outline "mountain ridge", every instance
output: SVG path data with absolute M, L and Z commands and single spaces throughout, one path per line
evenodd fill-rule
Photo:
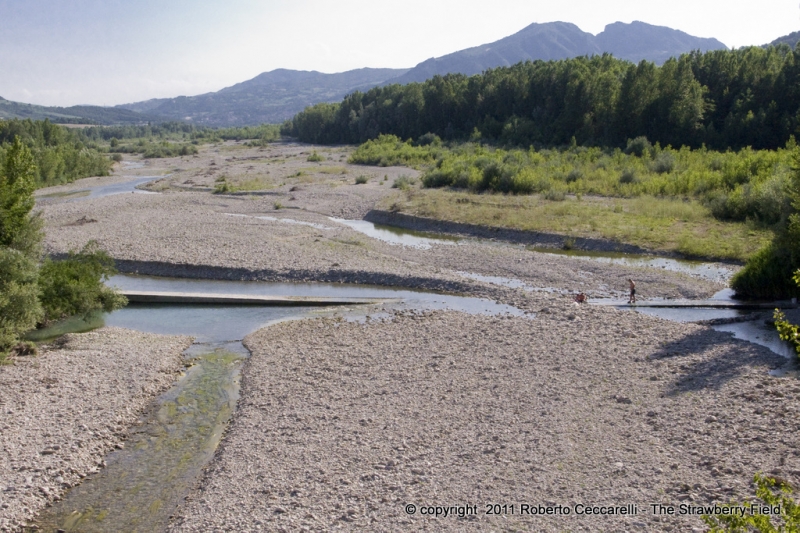
M 260 74 L 253 78 L 216 91 L 195 96 L 180 96 L 175 98 L 157 99 L 122 105 L 116 107 L 132 111 L 156 113 L 172 120 L 189 120 L 197 125 L 219 126 L 252 124 L 268 122 L 280 122 L 292 116 L 309 105 L 327 101 L 332 102 L 339 101 L 350 92 L 377 86 L 387 79 L 404 73 L 409 69 L 390 69 L 362 68 L 341 73 L 327 74 L 316 71 L 299 71 L 287 69 L 278 69 Z
M 545 23 L 532 23 L 516 33 L 493 42 L 469 48 L 436 58 L 430 58 L 420 63 L 403 75 L 388 81 L 383 84 L 421 82 L 437 74 L 458 73 L 469 75 L 478 74 L 489 68 L 508 66 L 526 60 L 558 60 L 587 55 L 610 53 L 616 57 L 637 63 L 644 59 L 660 64 L 672 57 L 698 49 L 704 51 L 728 48 L 717 39 L 694 37 L 682 31 L 637 21 L 629 23 L 616 22 L 607 25 L 604 30 L 596 36 L 584 31 L 572 23 L 558 21 Z

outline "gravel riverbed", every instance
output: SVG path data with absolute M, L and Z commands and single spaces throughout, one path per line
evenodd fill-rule
M 533 303 L 549 306 L 534 319 L 474 316 L 453 312 L 405 313 L 386 320 L 357 323 L 323 319 L 286 323 L 264 329 L 245 339 L 253 355 L 245 367 L 241 402 L 213 464 L 174 522 L 170 531 L 565 531 L 686 531 L 703 526 L 698 516 L 653 516 L 651 503 L 701 505 L 749 496 L 753 473 L 760 471 L 800 481 L 800 450 L 796 441 L 800 388 L 795 380 L 769 378 L 767 372 L 784 361 L 767 350 L 700 326 L 673 323 L 633 313 L 577 305 L 553 298 Z M 637 516 L 577 516 L 576 504 L 611 506 L 638 505 Z M 420 514 L 424 506 L 477 506 L 476 516 L 427 517 Z M 521 504 L 572 507 L 570 516 L 520 516 Z M 486 515 L 486 504 L 515 505 L 516 514 Z M 408 504 L 417 505 L 417 514 L 407 514 Z
M 649 504 L 700 504 L 750 496 L 753 473 L 761 470 L 800 483 L 800 452 L 796 444 L 800 390 L 795 378 L 772 379 L 767 372 L 786 362 L 766 349 L 700 325 L 669 322 L 646 315 L 572 303 L 571 294 L 582 290 L 592 297 L 623 295 L 632 276 L 640 298 L 705 298 L 725 284 L 658 269 L 628 267 L 537 253 L 520 246 L 470 240 L 423 249 L 391 245 L 364 235 L 327 217 L 361 218 L 391 191 L 381 176 L 396 177 L 411 170 L 347 166 L 345 149 L 325 149 L 326 163 L 309 176 L 308 147 L 297 145 L 256 149 L 226 145 L 198 157 L 146 162 L 131 175 L 171 174 L 149 186 L 159 195 L 126 194 L 73 202 L 50 199 L 39 204 L 46 223 L 46 251 L 58 256 L 96 239 L 128 273 L 223 279 L 370 283 L 457 292 L 490 298 L 535 313 L 531 318 L 473 316 L 455 312 L 405 313 L 363 323 L 319 319 L 282 323 L 263 329 L 246 339 L 254 356 L 244 365 L 240 405 L 213 461 L 171 524 L 172 531 L 327 531 L 332 529 L 383 531 L 550 531 L 579 530 L 682 531 L 703 527 L 697 516 L 652 516 Z M 639 505 L 634 517 L 520 516 L 520 505 L 577 505 Z M 100 354 L 133 352 L 138 339 L 157 337 L 117 330 L 68 337 Z M 184 338 L 157 338 L 166 371 L 146 366 L 136 380 L 157 380 L 159 391 L 172 382 Z M 8 520 L 9 528 L 77 480 L 60 474 L 61 467 L 42 471 L 67 481 L 47 495 L 29 483 L 25 511 Z M 258 194 L 214 195 L 209 192 L 222 174 L 239 180 L 272 180 Z M 50 407 L 33 410 L 9 427 L 50 427 L 45 421 L 73 404 L 66 394 Z M 477 506 L 476 516 L 433 518 L 404 511 L 407 506 Z M 19 445 L 32 441 L 24 472 L 37 468 L 48 440 L 18 430 Z M 69 414 L 79 425 L 97 422 L 90 409 L 108 410 L 106 396 L 86 394 L 86 409 Z M 540 292 L 469 279 L 463 273 L 515 279 Z M 86 468 L 94 467 L 118 440 L 98 440 Z M 111 367 L 106 374 L 79 372 L 98 389 L 119 372 Z M 516 505 L 515 515 L 485 515 L 488 503 Z M 28 371 L 13 381 L 39 391 L 38 374 Z M 0 479 L 0 499 L 25 483 Z M 367 185 L 354 185 L 355 172 L 371 175 Z M 117 424 L 120 437 L 136 415 Z M 29 361 L 52 360 L 50 352 Z M 0 378 L 18 367 L 0 368 Z M 81 189 L 78 182 L 58 191 Z
M 181 354 L 192 341 L 187 337 L 154 335 L 117 328 L 106 327 L 89 333 L 63 335 L 56 343 L 42 346 L 39 355 L 13 358 L 11 364 L 0 366 L 0 531 L 15 531 L 49 503 L 60 497 L 63 492 L 100 468 L 107 453 L 124 442 L 128 429 L 158 395 L 172 385 L 183 368 Z

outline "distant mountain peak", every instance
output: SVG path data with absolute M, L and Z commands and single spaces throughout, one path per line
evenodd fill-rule
M 784 36 L 780 37 L 776 39 L 770 43 L 762 46 L 764 47 L 773 46 L 777 46 L 781 44 L 787 44 L 793 49 L 795 48 L 798 42 L 800 42 L 800 31 L 796 31 Z
M 571 22 L 555 21 L 530 24 L 514 34 L 496 41 L 424 61 L 405 74 L 386 83 L 399 83 L 420 82 L 437 74 L 456 73 L 471 75 L 480 73 L 487 69 L 510 65 L 527 60 L 558 60 L 587 55 L 610 53 L 616 57 L 637 63 L 644 59 L 660 64 L 672 57 L 695 50 L 727 49 L 726 45 L 715 39 L 694 37 L 682 31 L 638 21 L 610 23 L 596 36 L 582 30 Z

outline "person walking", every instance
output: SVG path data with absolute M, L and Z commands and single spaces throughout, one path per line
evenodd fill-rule
M 635 282 L 631 279 L 628 279 L 630 290 L 629 304 L 635 304 L 636 302 L 636 286 Z

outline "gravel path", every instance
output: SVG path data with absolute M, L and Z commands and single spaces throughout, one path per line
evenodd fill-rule
M 479 317 L 453 312 L 397 315 L 393 320 L 362 324 L 323 319 L 286 323 L 263 329 L 245 340 L 253 354 L 244 373 L 242 396 L 235 419 L 203 481 L 178 514 L 170 531 L 565 531 L 686 531 L 703 526 L 698 516 L 652 516 L 652 503 L 698 505 L 750 496 L 752 475 L 759 470 L 800 482 L 800 452 L 797 441 L 800 388 L 795 380 L 769 378 L 767 371 L 783 361 L 765 349 L 700 326 L 671 323 L 638 314 L 581 306 L 550 297 L 548 311 L 535 319 Z M 631 503 L 639 506 L 638 516 L 519 516 L 520 505 L 573 506 L 577 504 L 619 506 Z M 422 506 L 478 506 L 476 517 L 422 517 Z M 516 515 L 484 515 L 488 503 L 515 505 Z M 417 505 L 417 514 L 407 515 L 405 505 Z
M 44 346 L 38 356 L 13 358 L 13 364 L 0 366 L 0 531 L 14 531 L 65 490 L 97 470 L 106 454 L 125 439 L 127 430 L 156 396 L 174 383 L 177 373 L 182 369 L 181 354 L 191 341 L 186 337 L 168 337 L 114 328 L 103 328 L 90 333 L 65 335 L 57 344 Z

